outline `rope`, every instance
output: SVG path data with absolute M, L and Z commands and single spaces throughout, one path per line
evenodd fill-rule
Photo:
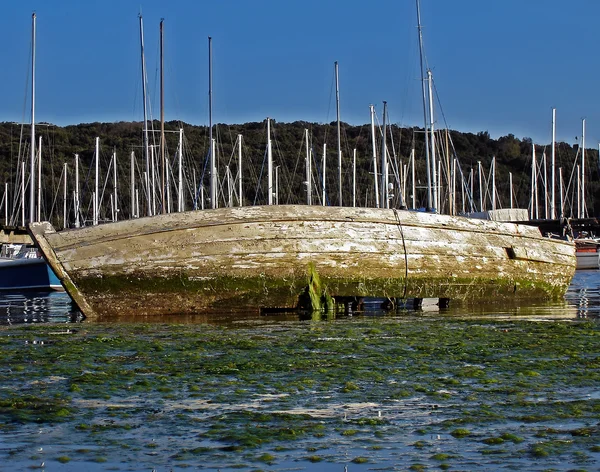
M 405 275 L 404 288 L 403 299 L 406 299 L 407 290 L 408 274 L 408 258 L 406 248 L 405 240 L 403 230 L 403 228 L 397 209 L 393 207 L 393 212 L 396 219 L 398 223 L 398 227 L 402 238 L 402 243 L 404 252 L 405 262 Z

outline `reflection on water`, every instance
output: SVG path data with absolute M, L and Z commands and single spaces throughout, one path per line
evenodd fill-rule
M 0 293 L 0 325 L 8 325 L 20 323 L 73 322 L 79 321 L 82 319 L 81 315 L 74 306 L 69 296 L 64 292 L 40 292 L 25 291 L 21 292 L 8 292 Z
M 600 270 L 586 270 L 584 271 L 577 271 L 575 276 L 570 286 L 565 298 L 568 304 L 574 307 L 577 313 L 577 317 L 582 318 L 600 318 Z
M 479 301 L 475 304 L 459 306 L 451 303 L 449 308 L 440 308 L 436 299 L 426 299 L 417 310 L 410 304 L 390 309 L 388 300 L 379 299 L 366 299 L 363 308 L 360 312 L 348 310 L 335 316 L 336 317 L 361 316 L 399 316 L 426 317 L 442 315 L 446 317 L 505 317 L 566 319 L 571 318 L 600 318 L 600 270 L 577 271 L 564 300 L 549 302 L 526 302 L 512 303 L 505 301 L 491 300 Z M 8 325 L 21 323 L 72 322 L 81 322 L 83 318 L 69 297 L 65 292 L 0 292 L 0 325 Z M 229 312 L 193 315 L 175 315 L 155 317 L 128 316 L 115 319 L 106 319 L 101 321 L 135 322 L 186 323 L 194 324 L 199 323 L 221 324 L 244 323 L 267 318 L 271 321 L 295 321 L 301 319 L 326 319 L 334 317 L 325 314 L 299 314 L 295 312 L 261 314 L 257 312 L 242 312 L 233 314 Z

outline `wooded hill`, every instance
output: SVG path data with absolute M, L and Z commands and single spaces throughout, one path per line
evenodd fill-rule
M 75 178 L 74 155 L 79 154 L 80 204 L 82 218 L 90 221 L 95 177 L 94 149 L 96 136 L 100 138 L 99 184 L 101 200 L 99 220 L 104 221 L 112 219 L 110 197 L 114 193 L 112 157 L 116 152 L 119 219 L 129 218 L 131 214 L 131 152 L 135 155 L 135 178 L 141 216 L 147 214 L 144 179 L 145 163 L 141 121 L 140 122 L 93 123 L 62 127 L 46 124 L 36 124 L 36 135 L 42 137 L 42 219 L 49 219 L 58 227 L 62 227 L 64 190 L 63 164 L 67 163 L 67 207 L 69 226 L 73 221 Z M 519 139 L 512 135 L 491 139 L 487 132 L 469 133 L 442 131 L 436 135 L 438 155 L 442 156 L 442 212 L 448 207 L 446 163 L 457 157 L 465 181 L 464 188 L 471 190 L 470 173 L 473 168 L 473 201 L 475 211 L 480 208 L 478 161 L 482 162 L 483 209 L 491 209 L 491 161 L 496 158 L 496 203 L 498 208 L 509 208 L 509 173 L 513 173 L 513 207 L 529 208 L 531 195 L 532 141 L 528 138 Z M 280 204 L 306 202 L 305 168 L 307 128 L 312 157 L 313 204 L 321 204 L 323 144 L 326 144 L 326 204 L 339 205 L 337 138 L 336 123 L 320 124 L 303 122 L 281 123 L 271 121 L 273 166 L 278 168 L 278 200 Z M 237 125 L 217 124 L 214 129 L 219 180 L 219 206 L 226 206 L 231 192 L 233 204 L 238 205 L 238 184 L 235 180 L 238 170 L 237 135 L 242 134 L 243 205 L 267 203 L 267 121 Z M 171 201 L 171 209 L 177 210 L 178 150 L 179 128 L 183 129 L 183 174 L 186 211 L 201 206 L 199 187 L 203 182 L 205 202 L 208 198 L 208 128 L 173 121 L 166 123 L 166 155 L 170 164 L 169 189 L 165 202 Z M 342 123 L 342 192 L 344 205 L 352 205 L 353 171 L 353 153 L 356 148 L 356 206 L 374 206 L 373 154 L 370 125 L 353 126 Z M 25 181 L 28 188 L 30 127 L 11 123 L 0 123 L 0 185 L 7 183 L 9 224 L 20 224 L 21 178 L 23 155 L 25 160 Z M 424 130 L 417 128 L 399 128 L 393 124 L 386 137 L 389 156 L 395 156 L 400 168 L 407 166 L 406 201 L 412 207 L 410 156 L 414 146 L 416 159 L 416 207 L 424 207 L 426 203 L 425 149 L 423 143 Z M 578 147 L 563 143 L 556 143 L 556 168 L 563 168 L 565 216 L 576 216 L 578 196 L 576 166 L 582 162 Z M 600 210 L 600 189 L 598 171 L 598 150 L 586 148 L 585 185 L 587 215 L 596 216 Z M 542 155 L 546 153 L 549 189 L 551 145 L 537 145 L 539 216 L 544 217 L 544 184 Z M 457 211 L 462 211 L 461 176 L 456 183 Z M 151 143 L 158 145 L 160 124 L 153 122 L 154 131 L 149 133 Z M 156 181 L 161 182 L 160 153 L 156 147 Z M 156 211 L 161 212 L 160 182 L 156 192 Z M 380 156 L 382 136 L 379 130 L 375 149 Z M 556 202 L 559 207 L 559 174 L 556 170 Z M 29 192 L 25 192 L 27 220 Z M 4 199 L 0 218 L 4 223 Z M 399 205 L 396 187 L 394 205 Z M 471 211 L 468 201 L 464 209 Z M 229 185 L 227 167 L 230 171 Z

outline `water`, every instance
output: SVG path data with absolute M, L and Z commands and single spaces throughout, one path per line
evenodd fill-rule
M 375 470 L 598 470 L 600 463 L 600 334 L 600 271 L 579 271 L 563 303 L 512 306 L 480 305 L 476 309 L 452 308 L 442 313 L 434 306 L 392 315 L 375 309 L 362 316 L 341 317 L 332 322 L 300 319 L 290 314 L 207 324 L 207 318 L 194 317 L 149 323 L 72 323 L 79 318 L 64 293 L 0 296 L 3 317 L 0 332 L 0 470 L 278 470 L 356 471 Z
M 81 315 L 73 304 L 69 296 L 64 292 L 43 292 L 26 291 L 22 292 L 0 292 L 0 325 L 7 325 L 27 323 L 41 323 L 54 322 L 58 323 L 71 322 L 77 322 L 82 320 Z

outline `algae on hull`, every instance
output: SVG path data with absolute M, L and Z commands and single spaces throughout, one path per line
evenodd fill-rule
M 183 276 L 171 278 L 156 277 L 150 278 L 117 276 L 76 280 L 77 286 L 85 293 L 88 303 L 93 307 L 101 307 L 105 316 L 115 316 L 134 313 L 141 315 L 174 314 L 188 314 L 206 312 L 234 312 L 244 310 L 258 312 L 263 308 L 299 309 L 309 311 L 332 310 L 336 297 L 428 298 L 447 298 L 455 302 L 478 300 L 559 299 L 564 293 L 563 284 L 569 284 L 565 277 L 561 284 L 552 284 L 525 279 L 513 280 L 483 280 L 473 279 L 465 280 L 450 278 L 410 279 L 405 283 L 403 278 L 344 279 L 324 277 L 310 264 L 305 275 L 287 279 L 267 277 L 217 277 L 200 280 L 187 279 Z

